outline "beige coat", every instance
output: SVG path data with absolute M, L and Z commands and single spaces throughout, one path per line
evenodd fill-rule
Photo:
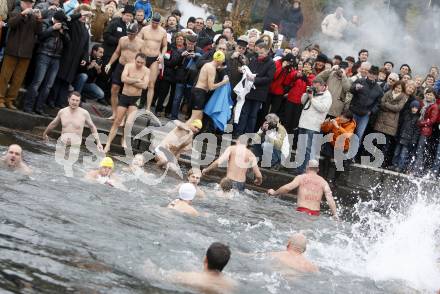
M 347 99 L 345 99 L 347 93 L 350 89 L 352 83 L 350 79 L 346 76 L 341 78 L 338 77 L 335 71 L 329 70 L 325 70 L 317 76 L 321 78 L 327 83 L 328 89 L 332 96 L 332 105 L 330 109 L 328 114 L 334 117 L 340 116 L 345 107 L 348 103 Z
M 375 124 L 374 129 L 379 132 L 381 132 L 388 135 L 395 136 L 397 132 L 399 121 L 400 112 L 403 108 L 408 98 L 403 92 L 395 98 L 393 98 L 392 91 L 390 90 L 382 97 L 378 114 Z

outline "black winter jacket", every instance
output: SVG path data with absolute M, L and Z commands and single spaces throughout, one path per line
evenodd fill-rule
M 54 58 L 60 58 L 62 55 L 64 47 L 70 42 L 70 36 L 67 30 L 62 33 L 58 30 L 54 30 L 52 26 L 55 24 L 50 20 L 45 20 L 43 23 L 42 31 L 39 35 L 39 45 L 37 51 L 38 54 L 42 54 L 50 56 Z
M 419 113 L 413 114 L 410 109 L 406 111 L 401 114 L 402 119 L 402 123 L 400 127 L 400 133 L 398 142 L 403 145 L 408 146 L 408 145 L 417 144 L 418 139 L 419 135 L 419 128 L 417 124 L 419 117 Z
M 351 87 L 350 91 L 353 95 L 353 97 L 350 105 L 350 109 L 354 114 L 362 116 L 367 114 L 370 112 L 373 114 L 377 112 L 378 110 L 380 100 L 384 94 L 382 88 L 375 82 L 371 84 L 365 78 L 355 81 Z M 356 90 L 356 85 L 362 85 L 362 89 Z
M 206 28 L 199 33 L 198 37 L 197 46 L 203 49 L 207 46 L 212 44 L 213 43 L 213 39 L 216 34 L 212 29 Z
M 256 74 L 254 82 L 255 89 L 251 89 L 250 93 L 246 97 L 247 100 L 254 100 L 264 102 L 266 101 L 270 86 L 273 80 L 275 73 L 276 69 L 274 61 L 269 56 L 260 61 L 258 57 L 250 60 L 249 65 L 248 66 L 252 73 Z
M 126 29 L 127 31 L 127 26 L 125 22 L 122 21 L 122 18 L 114 18 L 108 25 L 105 29 L 103 36 L 104 41 L 103 43 L 104 51 L 104 55 L 107 56 L 112 56 L 112 55 L 116 49 L 120 38 L 126 36 L 127 34 Z
M 199 71 L 198 66 L 197 68 L 198 61 L 201 57 L 203 53 L 203 50 L 197 47 L 196 47 L 195 51 L 196 55 L 193 59 L 192 57 L 193 63 L 189 68 L 188 66 L 191 58 L 187 56 L 185 57 L 181 55 L 187 49 L 179 49 L 177 52 L 177 56 L 178 58 L 176 64 L 176 72 L 175 70 L 176 83 L 190 84 L 190 85 L 194 84 L 194 83 Z

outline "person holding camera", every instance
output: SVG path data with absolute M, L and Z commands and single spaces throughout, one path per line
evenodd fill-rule
M 287 135 L 286 129 L 282 125 L 278 116 L 273 113 L 269 113 L 271 114 L 266 115 L 264 122 L 258 131 L 255 139 L 261 142 L 253 145 L 251 149 L 256 156 L 259 157 L 263 156 L 262 160 L 262 164 L 264 164 L 264 157 L 268 155 L 265 155 L 272 150 L 271 157 L 271 163 L 270 167 L 278 171 L 281 161 L 282 150 L 286 148 L 285 144 L 289 145 L 286 139 Z
M 41 32 L 42 24 L 41 11 L 32 9 L 33 0 L 22 0 L 10 15 L 8 23 L 9 29 L 4 58 L 0 74 L 0 108 L 5 108 L 16 109 L 14 103 L 27 71 L 36 41 L 36 35 Z M 10 88 L 7 87 L 10 82 Z
M 316 159 L 319 154 L 319 150 L 320 146 L 316 146 L 316 142 L 315 135 L 319 134 L 321 129 L 321 124 L 324 122 L 332 104 L 332 97 L 330 93 L 327 89 L 327 84 L 319 77 L 315 78 L 311 87 L 307 87 L 306 93 L 302 96 L 301 101 L 304 106 L 299 122 L 299 133 L 300 137 L 298 142 L 297 155 L 300 159 L 304 158 L 303 163 L 298 169 L 299 173 L 304 173 L 310 159 Z M 301 139 L 301 136 L 306 136 L 307 140 Z M 306 154 L 303 158 L 301 154 Z
M 23 112 L 33 113 L 34 109 L 36 114 L 47 116 L 43 109 L 47 98 L 56 78 L 60 64 L 60 59 L 63 53 L 63 50 L 67 43 L 70 42 L 70 38 L 66 24 L 67 19 L 63 11 L 56 11 L 51 20 L 44 20 L 42 31 L 39 35 L 39 45 L 37 50 L 37 54 L 35 72 L 31 83 L 27 90 L 23 105 Z

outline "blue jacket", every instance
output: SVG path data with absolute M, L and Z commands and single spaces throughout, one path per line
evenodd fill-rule
M 233 106 L 233 102 L 231 98 L 231 89 L 230 82 L 216 89 L 206 105 L 204 111 L 204 113 L 211 117 L 212 121 L 213 121 L 216 128 L 224 132 L 226 130 L 226 126 L 231 117 L 231 109 Z
M 149 0 L 137 0 L 135 3 L 134 8 L 135 6 L 135 11 L 140 10 L 144 10 L 145 14 L 145 15 L 144 19 L 148 21 L 150 21 L 150 20 L 152 16 L 152 9 L 151 4 Z

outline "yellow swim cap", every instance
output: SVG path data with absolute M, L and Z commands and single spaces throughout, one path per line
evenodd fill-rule
M 221 51 L 216 51 L 213 56 L 213 60 L 219 62 L 224 62 L 225 58 L 225 54 Z
M 202 129 L 203 125 L 201 120 L 200 119 L 196 119 L 192 121 L 191 124 L 193 126 L 199 129 Z
M 112 159 L 113 158 L 107 157 L 105 157 L 100 163 L 100 167 L 108 167 L 113 169 L 114 167 L 114 163 Z

